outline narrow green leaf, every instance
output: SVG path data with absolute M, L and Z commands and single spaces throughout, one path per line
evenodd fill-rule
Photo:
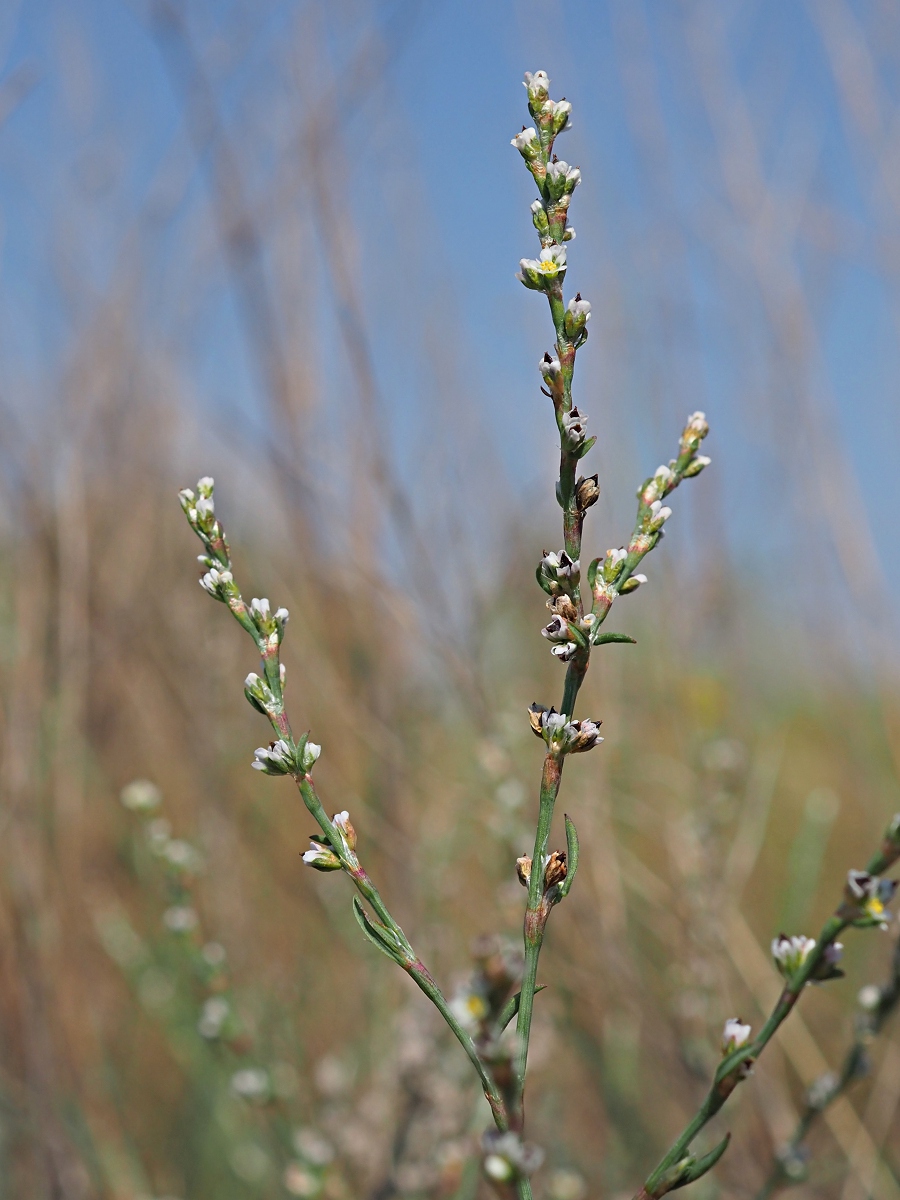
M 497 1022 L 498 1027 L 501 1031 L 506 1028 L 517 1014 L 519 1009 L 521 993 L 517 993 L 509 999 L 499 1015 Z M 546 989 L 547 985 L 542 985 L 535 988 L 535 995 Z
M 561 897 L 565 897 L 571 888 L 578 865 L 579 853 L 579 844 L 577 832 L 573 823 L 565 813 L 565 822 L 567 845 L 567 873 L 565 878 L 559 885 L 559 892 Z
M 594 641 L 595 646 L 608 643 L 622 643 L 637 644 L 635 639 L 625 634 L 613 632 L 607 632 L 598 634 Z
M 405 966 L 400 950 L 389 930 L 384 926 L 370 918 L 364 909 L 358 897 L 354 896 L 352 901 L 354 914 L 357 921 L 367 938 L 398 965 Z
M 675 1190 L 699 1179 L 716 1165 L 727 1149 L 731 1139 L 731 1135 L 729 1131 L 717 1146 L 707 1154 L 691 1163 L 682 1179 L 670 1190 Z
M 601 558 L 595 558 L 589 565 L 587 571 L 587 579 L 589 587 L 593 590 L 596 578 L 601 562 Z

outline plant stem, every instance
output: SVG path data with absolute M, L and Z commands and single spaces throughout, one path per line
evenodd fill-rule
M 760 1032 L 735 1062 L 731 1070 L 723 1076 L 718 1072 L 709 1091 L 700 1108 L 647 1179 L 634 1200 L 657 1200 L 668 1188 L 659 1189 L 667 1172 L 683 1159 L 696 1136 L 722 1107 L 736 1085 L 743 1077 L 739 1072 L 740 1064 L 755 1061 L 794 1007 L 803 989 L 812 977 L 828 946 L 850 922 L 834 915 L 825 924 L 815 946 L 807 956 L 801 968 L 783 989 L 768 1019 Z
M 518 1042 L 516 1067 L 520 1105 L 524 1086 L 538 965 L 546 916 L 544 904 L 544 863 L 555 804 L 561 780 L 562 759 L 548 753 L 545 758 L 542 779 L 538 822 L 536 832 L 524 928 L 525 965 L 521 987 L 516 1029 Z
M 345 873 L 350 876 L 358 890 L 371 906 L 384 926 L 398 938 L 404 950 L 402 965 L 417 985 L 434 1004 L 457 1039 L 477 1072 L 498 1129 L 504 1133 L 509 1127 L 509 1118 L 504 1100 L 488 1068 L 479 1055 L 473 1040 L 454 1015 L 441 990 L 414 950 L 402 929 L 393 917 L 371 879 L 353 854 L 348 860 L 339 848 L 341 841 L 318 796 L 312 778 L 307 774 L 295 780 L 305 805 L 341 858 Z

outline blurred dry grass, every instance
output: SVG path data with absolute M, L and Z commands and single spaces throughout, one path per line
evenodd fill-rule
M 194 149 L 175 148 L 102 296 L 71 295 L 86 308 L 39 439 L 14 399 L 7 403 L 0 595 L 2 693 L 0 1019 L 0 1197 L 280 1197 L 293 1127 L 319 1128 L 338 1148 L 326 1187 L 330 1198 L 475 1196 L 465 1163 L 483 1119 L 475 1088 L 418 994 L 359 937 L 341 880 L 300 869 L 308 822 L 290 788 L 247 769 L 262 728 L 239 694 L 253 661 L 237 631 L 191 580 L 192 543 L 173 495 L 213 458 L 242 587 L 291 608 L 286 654 L 292 713 L 325 747 L 317 777 L 328 804 L 351 809 L 368 867 L 433 972 L 449 985 L 467 975 L 471 940 L 486 931 L 518 936 L 522 899 L 511 863 L 529 845 L 539 756 L 523 713 L 531 699 L 554 700 L 559 675 L 536 634 L 542 610 L 529 567 L 553 518 L 510 522 L 503 569 L 483 572 L 461 618 L 457 575 L 479 555 L 449 512 L 437 511 L 435 533 L 393 472 L 362 302 L 354 290 L 354 224 L 322 172 L 297 212 L 286 200 L 312 150 L 341 161 L 341 122 L 360 96 L 331 82 L 321 109 L 301 123 L 292 93 L 279 114 L 295 140 L 266 206 L 248 192 L 241 149 L 221 122 L 215 88 L 174 6 L 157 4 L 150 20 L 183 103 Z M 539 1000 L 529 1117 L 554 1169 L 583 1176 L 590 1196 L 626 1194 L 701 1096 L 725 1016 L 758 1020 L 778 989 L 765 947 L 779 927 L 812 929 L 827 911 L 846 867 L 864 862 L 897 802 L 895 715 L 900 697 L 885 668 L 873 683 L 820 641 L 781 662 L 747 580 L 723 566 L 690 580 L 669 561 L 653 565 L 666 585 L 626 602 L 638 648 L 608 647 L 587 683 L 584 711 L 604 718 L 605 747 L 568 770 L 564 800 L 582 835 L 584 864 L 570 901 L 554 915 L 542 971 L 552 986 Z M 744 101 L 701 4 L 686 27 L 723 158 L 735 222 L 757 248 L 750 260 L 764 302 L 772 372 L 786 368 L 793 384 L 772 394 L 773 421 L 802 417 L 816 438 L 797 491 L 830 482 L 825 515 L 880 663 L 889 661 L 876 555 L 851 475 L 808 384 L 817 363 L 808 295 L 784 264 L 796 206 L 766 190 Z M 156 241 L 190 186 L 195 153 L 210 166 L 211 204 L 198 219 L 194 285 L 200 290 L 220 252 L 235 292 L 266 421 L 195 414 L 177 364 L 148 333 L 141 297 Z M 202 848 L 208 866 L 197 888 L 204 929 L 226 947 L 240 1007 L 254 1036 L 254 1062 L 294 1067 L 296 1086 L 265 1111 L 228 1099 L 229 1052 L 205 1049 L 195 1031 L 197 989 L 160 921 L 164 899 L 116 797 L 138 775 L 158 783 L 175 830 Z M 810 994 L 726 1117 L 736 1139 L 707 1193 L 750 1196 L 794 1117 L 800 1087 L 842 1052 L 857 986 L 887 968 L 888 939 L 858 935 L 848 947 L 848 981 Z M 875 1051 L 876 1070 L 816 1135 L 812 1195 L 897 1197 L 897 1032 Z M 312 304 L 290 267 L 314 252 L 341 319 L 336 323 L 353 396 L 347 457 L 322 439 L 305 317 Z M 832 2 L 816 8 L 864 148 L 878 138 L 885 237 L 893 231 L 891 131 L 879 130 L 871 31 L 845 27 L 851 10 Z M 97 923 L 119 914 L 154 948 L 153 977 L 129 979 L 103 948 Z M 449 434 L 433 465 L 498 506 L 504 480 L 487 476 L 477 455 L 460 463 Z M 382 34 L 361 39 L 353 77 L 361 88 L 390 58 Z M 642 53 L 635 9 L 617 5 L 623 59 Z M 296 72 L 317 72 L 315 14 L 298 42 Z M 634 102 L 649 157 L 657 154 L 650 96 Z M 716 515 L 699 504 L 692 522 L 720 550 Z M 450 393 L 434 423 L 452 431 L 458 412 Z

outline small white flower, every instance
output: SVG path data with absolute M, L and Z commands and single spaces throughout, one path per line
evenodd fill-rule
M 834 1073 L 829 1071 L 814 1080 L 807 1089 L 807 1100 L 810 1108 L 820 1111 L 826 1107 L 834 1097 L 835 1091 L 839 1083 L 838 1077 Z
M 554 245 L 541 250 L 539 259 L 520 259 L 520 270 L 516 277 L 528 287 L 539 290 L 543 288 L 547 282 L 551 282 L 565 274 L 567 264 L 565 247 Z
M 484 1171 L 488 1178 L 498 1182 L 510 1182 L 514 1177 L 514 1169 L 511 1163 L 500 1155 L 490 1154 L 484 1159 Z
M 567 306 L 567 311 L 574 317 L 582 319 L 586 322 L 590 319 L 591 313 L 591 307 L 590 302 L 581 298 L 580 292 L 576 297 L 570 300 Z
M 335 1157 L 335 1150 L 332 1144 L 319 1132 L 315 1128 L 303 1127 L 295 1131 L 292 1138 L 293 1144 L 298 1154 L 314 1166 L 324 1166 L 333 1161 Z
M 725 1021 L 722 1039 L 722 1055 L 727 1055 L 740 1048 L 746 1044 L 753 1028 L 748 1024 L 743 1024 L 739 1018 L 732 1018 Z
M 207 496 L 201 495 L 197 501 L 195 507 L 198 520 L 202 521 L 214 515 L 214 502 L 211 496 Z
M 208 942 L 201 948 L 201 955 L 208 965 L 215 967 L 222 965 L 225 961 L 227 956 L 224 948 L 219 942 Z
M 294 768 L 291 750 L 289 746 L 282 738 L 267 747 L 260 747 L 255 750 L 255 757 L 251 767 L 271 775 L 282 775 L 289 774 Z
M 163 921 L 165 925 L 171 932 L 180 933 L 188 933 L 195 929 L 199 923 L 199 919 L 195 910 L 187 905 L 177 905 L 168 907 L 163 914 Z
M 561 617 L 557 615 L 541 630 L 541 634 L 552 643 L 560 644 L 570 641 L 570 633 L 568 623 Z
M 696 448 L 696 443 L 707 436 L 709 429 L 705 414 L 700 410 L 689 415 L 682 437 L 682 446 L 686 451 L 692 447 Z
M 539 363 L 539 368 L 543 378 L 551 387 L 559 381 L 560 381 L 562 376 L 561 365 L 558 358 L 552 357 L 546 353 Z
M 302 855 L 303 862 L 317 870 L 324 871 L 339 870 L 342 866 L 341 861 L 327 842 L 316 839 L 311 839 L 310 849 Z
M 207 496 L 211 495 L 214 489 L 214 478 L 209 476 L 204 476 L 198 480 L 197 487 L 198 492 L 202 495 Z
M 322 1192 L 321 1180 L 303 1164 L 299 1162 L 291 1162 L 286 1166 L 283 1176 L 283 1184 L 286 1191 L 292 1196 L 307 1197 L 316 1197 Z
M 253 598 L 250 607 L 253 616 L 262 620 L 267 621 L 270 615 L 270 604 L 268 598 Z
M 540 70 L 534 73 L 525 72 L 523 84 L 526 88 L 530 104 L 543 103 L 549 96 L 550 80 L 546 72 Z
M 228 589 L 233 583 L 233 575 L 230 571 L 212 568 L 199 580 L 200 584 L 212 597 L 223 600 Z
M 535 127 L 524 128 L 511 140 L 511 144 L 521 153 L 526 157 L 532 157 L 540 150 L 540 141 Z
M 153 852 L 159 854 L 163 853 L 171 834 L 171 824 L 166 818 L 157 818 L 147 823 L 146 832 L 148 841 Z
M 579 168 L 571 166 L 562 160 L 547 164 L 547 187 L 551 194 L 556 196 L 573 192 L 581 181 L 581 173 Z
M 347 849 L 351 851 L 355 849 L 357 841 L 357 837 L 356 832 L 350 820 L 348 811 L 344 811 L 334 814 L 333 819 L 333 823 L 342 838 Z
M 857 1000 L 860 1007 L 867 1011 L 873 1011 L 879 1006 L 882 996 L 881 989 L 876 985 L 869 984 L 863 987 L 858 993 Z
M 551 653 L 557 657 L 562 661 L 567 662 L 574 656 L 578 648 L 576 643 L 569 642 L 564 645 L 555 645 L 551 647 Z
M 571 129 L 571 119 L 572 107 L 571 103 L 565 100 L 561 100 L 556 102 L 549 102 L 553 117 L 553 130 L 557 134 Z
M 236 1072 L 231 1079 L 231 1088 L 236 1094 L 248 1099 L 258 1099 L 267 1095 L 269 1088 L 269 1079 L 268 1074 L 263 1068 L 245 1068 Z
M 162 856 L 173 866 L 179 869 L 196 873 L 203 866 L 203 859 L 199 852 L 189 843 L 182 839 L 173 839 L 168 841 L 162 851 Z
M 772 941 L 771 948 L 772 955 L 779 970 L 785 978 L 790 978 L 799 970 L 816 944 L 814 939 L 801 935 L 789 937 L 781 934 Z
M 229 1004 L 223 997 L 215 996 L 209 998 L 204 1002 L 197 1028 L 203 1038 L 211 1040 L 219 1036 L 230 1011 Z
M 662 528 L 662 527 L 672 514 L 672 509 L 669 507 L 664 507 L 660 500 L 656 500 L 650 505 L 649 524 L 649 529 L 654 532 Z
M 307 741 L 302 756 L 302 766 L 304 771 L 308 772 L 313 766 L 320 756 L 322 748 L 321 745 Z
M 155 784 L 145 779 L 136 779 L 124 787 L 119 795 L 122 805 L 133 812 L 148 812 L 158 807 L 162 798 L 160 790 Z

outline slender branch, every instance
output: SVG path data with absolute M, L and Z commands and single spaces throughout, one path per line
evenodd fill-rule
M 787 981 L 769 1017 L 756 1037 L 749 1041 L 749 1027 L 730 1022 L 726 1026 L 726 1036 L 732 1023 L 741 1031 L 739 1042 L 726 1043 L 724 1058 L 715 1075 L 710 1089 L 699 1109 L 637 1193 L 635 1200 L 657 1200 L 668 1192 L 697 1179 L 714 1165 L 727 1143 L 720 1143 L 719 1152 L 700 1160 L 689 1153 L 692 1141 L 722 1107 L 737 1085 L 749 1075 L 750 1069 L 794 1007 L 807 984 L 841 975 L 836 966 L 841 948 L 835 939 L 849 926 L 861 928 L 886 925 L 884 905 L 892 898 L 897 883 L 877 878 L 900 857 L 900 817 L 895 817 L 884 837 L 881 849 L 871 860 L 867 872 L 850 870 L 842 902 L 825 924 L 817 940 L 780 936 L 773 944 L 773 952 Z
M 213 480 L 207 477 L 197 484 L 199 496 L 187 488 L 179 495 L 188 520 L 207 550 L 201 561 L 207 569 L 200 582 L 208 593 L 225 604 L 238 622 L 252 637 L 261 656 L 262 676 L 251 673 L 244 682 L 247 700 L 270 721 L 276 740 L 256 751 L 254 766 L 270 775 L 289 775 L 294 779 L 305 806 L 322 831 L 323 841 L 313 840 L 303 860 L 319 870 L 343 870 L 379 919 L 375 922 L 355 900 L 355 915 L 367 937 L 407 972 L 439 1011 L 475 1068 L 499 1131 L 506 1132 L 510 1126 L 506 1103 L 487 1064 L 482 1060 L 471 1036 L 461 1025 L 441 991 L 392 914 L 356 854 L 356 834 L 346 811 L 329 818 L 318 795 L 310 772 L 321 751 L 304 735 L 298 739 L 293 735 L 284 700 L 285 671 L 280 662 L 280 648 L 289 614 L 282 608 L 272 614 L 267 600 L 254 600 L 247 606 L 233 579 L 230 552 L 224 531 L 214 515 Z
M 867 1074 L 869 1069 L 868 1046 L 881 1032 L 900 1002 L 900 938 L 894 944 L 890 975 L 883 985 L 868 985 L 859 992 L 859 1009 L 855 1023 L 854 1038 L 837 1073 L 828 1072 L 816 1079 L 807 1090 L 804 1109 L 788 1142 L 779 1149 L 769 1175 L 757 1194 L 756 1200 L 766 1200 L 778 1190 L 801 1182 L 808 1176 L 803 1144 L 811 1129 L 826 1110 L 857 1080 Z M 876 857 L 870 865 L 878 866 L 880 861 Z

